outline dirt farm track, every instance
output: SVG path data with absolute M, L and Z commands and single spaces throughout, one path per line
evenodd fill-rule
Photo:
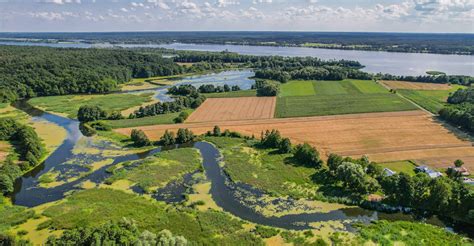
M 318 148 L 323 157 L 333 152 L 346 156 L 360 157 L 367 154 L 372 161 L 380 162 L 404 160 L 414 160 L 420 163 L 436 167 L 446 167 L 451 165 L 455 159 L 462 159 L 469 170 L 474 170 L 474 148 L 470 141 L 462 140 L 434 120 L 427 113 L 418 110 L 414 111 L 379 113 L 373 113 L 330 116 L 244 120 L 225 120 L 199 123 L 189 122 L 182 124 L 144 126 L 140 127 L 151 140 L 158 140 L 166 129 L 175 131 L 179 128 L 188 128 L 198 135 L 211 130 L 215 125 L 219 125 L 222 130 L 227 129 L 249 135 L 259 136 L 262 131 L 269 129 L 278 129 L 284 137 L 288 137 L 295 143 L 307 142 Z M 124 128 L 114 130 L 128 136 L 133 128 Z

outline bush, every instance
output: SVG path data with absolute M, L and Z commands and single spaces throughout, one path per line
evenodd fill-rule
M 313 147 L 307 143 L 303 143 L 305 144 L 300 144 L 296 146 L 294 153 L 294 158 L 299 162 L 304 165 L 316 168 L 321 168 L 322 164 L 322 162 L 319 157 L 319 152 Z
M 193 132 L 186 128 L 187 129 L 179 128 L 177 134 L 176 139 L 176 143 L 178 144 L 182 144 L 194 141 L 195 137 L 195 136 L 193 133 Z
M 268 96 L 276 96 L 279 92 L 279 84 L 278 84 L 274 82 L 266 81 L 262 81 L 257 87 L 257 96 L 263 96 L 261 97 Z
M 165 146 L 174 145 L 176 141 L 175 140 L 175 134 L 173 132 L 169 132 L 167 129 L 164 134 L 160 139 L 161 144 Z
M 284 154 L 285 153 L 290 153 L 292 151 L 292 147 L 291 142 L 289 138 L 283 138 L 278 145 L 279 152 Z
M 279 230 L 274 228 L 262 226 L 257 224 L 254 231 L 263 238 L 269 238 L 275 236 L 279 233 Z
M 132 129 L 131 136 L 132 141 L 133 141 L 136 146 L 141 147 L 146 146 L 151 144 L 151 143 L 148 138 L 142 130 Z
M 84 105 L 79 108 L 77 117 L 80 122 L 87 122 L 99 120 L 107 119 L 107 112 L 100 107 L 98 106 Z

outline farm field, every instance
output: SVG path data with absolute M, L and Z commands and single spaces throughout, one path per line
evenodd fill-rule
M 195 122 L 207 122 L 224 121 L 248 119 L 248 120 L 255 119 L 266 119 L 273 118 L 276 98 L 274 97 L 241 97 L 239 98 L 212 98 L 208 99 L 197 109 L 192 113 L 186 121 L 190 123 Z
M 202 95 L 204 95 L 208 98 L 222 98 L 241 97 L 255 97 L 256 95 L 256 90 L 242 90 L 238 91 L 235 91 L 219 93 L 206 93 Z
M 144 93 L 139 95 L 127 94 L 118 94 L 96 95 L 73 95 L 61 96 L 41 97 L 30 99 L 28 102 L 33 106 L 71 118 L 77 117 L 77 110 L 83 105 L 97 105 L 108 111 L 122 111 L 134 107 L 139 106 L 151 100 L 152 93 Z
M 474 162 L 470 161 L 474 156 L 474 148 L 470 142 L 462 140 L 431 118 L 431 116 L 420 110 L 414 111 L 356 114 L 348 115 L 275 119 L 203 122 L 139 127 L 153 140 L 158 140 L 166 129 L 175 131 L 179 128 L 188 128 L 199 135 L 213 129 L 214 125 L 218 125 L 223 129 L 227 129 L 239 132 L 249 136 L 253 135 L 259 136 L 261 132 L 270 129 L 278 129 L 282 135 L 288 137 L 293 141 L 298 143 L 307 142 L 316 147 L 324 157 L 333 152 L 346 156 L 359 157 L 367 154 L 372 161 L 383 162 L 410 160 L 438 167 L 449 167 L 456 158 L 465 160 L 465 166 L 470 169 L 474 169 Z M 122 128 L 114 131 L 128 136 L 133 128 Z
M 457 89 L 464 88 L 463 86 L 454 85 L 446 90 L 416 90 L 400 89 L 396 91 L 403 96 L 413 101 L 422 107 L 431 112 L 436 114 L 441 109 L 445 106 L 449 94 L 457 90 Z
M 396 162 L 392 162 L 380 163 L 379 165 L 385 168 L 387 168 L 398 173 L 404 172 L 405 173 L 413 176 L 415 173 L 414 168 L 417 166 L 410 161 L 394 161 Z
M 331 115 L 361 113 L 376 112 L 404 111 L 416 109 L 416 106 L 404 99 L 394 94 L 390 93 L 382 86 L 372 81 L 354 80 L 344 80 L 342 81 L 291 81 L 281 87 L 280 95 L 277 99 L 277 103 L 275 116 L 281 118 L 311 116 Z
M 454 86 L 448 84 L 432 83 L 413 82 L 403 81 L 392 81 L 382 80 L 381 83 L 388 87 L 392 89 L 397 89 L 418 90 L 450 90 L 459 86 L 454 85 Z

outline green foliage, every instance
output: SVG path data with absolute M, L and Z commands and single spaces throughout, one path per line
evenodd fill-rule
M 257 81 L 256 85 L 257 91 L 257 96 L 265 97 L 270 96 L 275 96 L 279 93 L 280 87 L 279 89 L 279 84 L 276 82 L 264 80 L 265 81 Z
M 292 151 L 292 146 L 291 142 L 289 138 L 284 138 L 279 142 L 278 146 L 279 152 L 284 154 L 287 153 L 291 153 Z
M 265 238 L 269 238 L 278 235 L 279 231 L 279 230 L 274 228 L 258 225 L 257 224 L 254 230 L 256 234 L 257 233 L 260 237 Z
M 303 143 L 305 144 L 300 144 L 295 147 L 294 154 L 294 158 L 300 163 L 306 166 L 316 168 L 321 168 L 322 164 L 322 160 L 320 160 L 319 156 L 319 152 L 313 147 L 307 143 Z
M 264 134 L 262 131 L 261 135 L 261 139 L 260 143 L 262 147 L 267 148 L 278 148 L 281 140 L 281 136 L 279 131 L 274 129 L 270 130 L 272 131 L 266 130 Z
M 106 111 L 101 108 L 102 107 L 96 106 L 84 105 L 79 108 L 77 115 L 78 120 L 81 122 L 87 122 L 101 120 L 106 119 L 108 115 Z
M 0 205 L 0 219 L 0 233 L 6 231 L 10 229 L 14 226 L 21 224 L 32 218 L 35 214 L 36 213 L 32 210 L 25 207 L 17 206 L 4 205 Z
M 51 227 L 59 229 L 72 229 L 78 227 L 97 227 L 110 221 L 115 223 L 119 221 L 124 217 L 135 221 L 137 228 L 142 231 L 147 230 L 153 233 L 157 233 L 165 229 L 169 230 L 175 235 L 183 235 L 191 244 L 206 245 L 225 245 L 238 241 L 245 245 L 250 245 L 261 244 L 261 241 L 250 233 L 246 232 L 242 232 L 242 222 L 223 213 L 212 211 L 200 211 L 183 208 L 178 209 L 156 202 L 151 201 L 146 198 L 116 190 L 106 189 L 91 189 L 74 193 L 63 202 L 52 206 L 46 209 L 43 214 L 51 219 L 52 222 Z
M 397 221 L 387 221 L 382 220 L 373 222 L 369 225 L 358 225 L 359 231 L 358 237 L 362 244 L 363 242 L 370 241 L 379 245 L 393 245 L 398 243 L 402 243 L 406 245 L 462 245 L 464 244 L 469 245 L 472 241 L 441 228 L 427 224 L 413 222 Z
M 166 129 L 164 134 L 160 139 L 160 141 L 162 145 L 167 146 L 174 145 L 176 143 L 175 136 L 174 132 L 171 132 L 167 130 Z
M 137 147 L 141 147 L 150 145 L 151 143 L 150 141 L 143 131 L 139 129 L 132 129 L 131 134 L 131 139 Z
M 172 113 L 176 112 L 180 112 L 186 109 L 190 109 L 190 108 L 194 109 L 200 106 L 204 101 L 205 97 L 198 93 L 194 94 L 185 96 L 179 96 L 174 98 L 174 101 L 170 102 L 160 102 L 150 105 L 143 107 L 141 107 L 129 116 L 129 118 L 140 118 L 148 116 L 152 116 Z
M 106 120 L 102 122 L 104 122 L 111 127 L 115 129 L 116 128 L 123 128 L 143 126 L 151 125 L 164 124 L 173 124 L 175 119 L 182 113 L 180 112 L 176 112 L 174 113 L 161 114 L 159 115 L 151 116 L 139 118 L 124 119 L 118 120 Z M 194 110 L 191 109 L 187 109 L 183 110 L 189 114 Z
M 180 113 L 174 120 L 175 123 L 183 123 L 189 116 L 189 114 L 185 111 L 184 111 Z
M 344 162 L 338 166 L 336 170 L 336 176 L 337 180 L 341 181 L 346 189 L 348 189 L 360 194 L 365 194 L 377 191 L 379 188 L 378 182 L 371 177 L 367 176 L 362 165 L 356 164 L 349 162 Z
M 226 98 L 245 97 L 252 97 L 256 96 L 256 90 L 240 90 L 238 91 L 234 91 L 218 93 L 207 93 L 205 94 L 206 98 Z
M 175 141 L 178 144 L 182 144 L 194 141 L 195 137 L 195 136 L 192 131 L 186 128 L 185 129 L 181 128 L 179 129 L 178 129 Z
M 175 236 L 169 231 L 165 229 L 156 234 L 146 230 L 141 233 L 133 220 L 122 218 L 118 223 L 109 222 L 103 225 L 96 227 L 84 227 L 67 230 L 58 238 L 52 236 L 48 238 L 47 245 L 98 245 L 156 245 L 179 246 L 185 246 L 188 242 L 183 236 Z
M 447 101 L 451 104 L 470 103 L 474 103 L 474 88 L 470 87 L 472 88 L 460 89 L 459 89 L 449 96 Z
M 42 96 L 87 93 L 100 93 L 109 92 L 117 89 L 117 83 L 122 83 L 128 81 L 133 77 L 140 77 L 146 74 L 151 76 L 180 74 L 185 69 L 168 59 L 162 58 L 161 54 L 145 54 L 133 51 L 113 49 L 63 49 L 40 47 L 29 47 L 1 46 L 0 51 L 1 55 L 0 62 L 0 80 L 3 86 L 0 92 L 0 101 L 11 100 L 18 98 L 27 98 L 37 96 Z

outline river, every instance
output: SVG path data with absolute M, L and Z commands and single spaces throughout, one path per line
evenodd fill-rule
M 373 73 L 387 73 L 397 75 L 426 75 L 426 71 L 432 70 L 445 72 L 450 75 L 465 75 L 474 76 L 474 56 L 415 53 L 402 53 L 378 51 L 343 50 L 315 48 L 295 47 L 257 46 L 231 45 L 201 44 L 190 44 L 174 43 L 172 44 L 119 44 L 114 46 L 129 48 L 145 47 L 154 48 L 164 48 L 180 50 L 211 51 L 222 51 L 226 50 L 240 54 L 255 55 L 272 55 L 296 57 L 307 57 L 305 56 L 317 57 L 325 60 L 336 59 L 354 60 L 358 61 L 365 66 L 362 70 Z M 47 46 L 51 47 L 74 48 L 109 47 L 114 47 L 108 44 L 98 44 L 94 45 L 85 43 L 47 43 L 25 42 L 10 42 L 0 41 L 0 45 Z

